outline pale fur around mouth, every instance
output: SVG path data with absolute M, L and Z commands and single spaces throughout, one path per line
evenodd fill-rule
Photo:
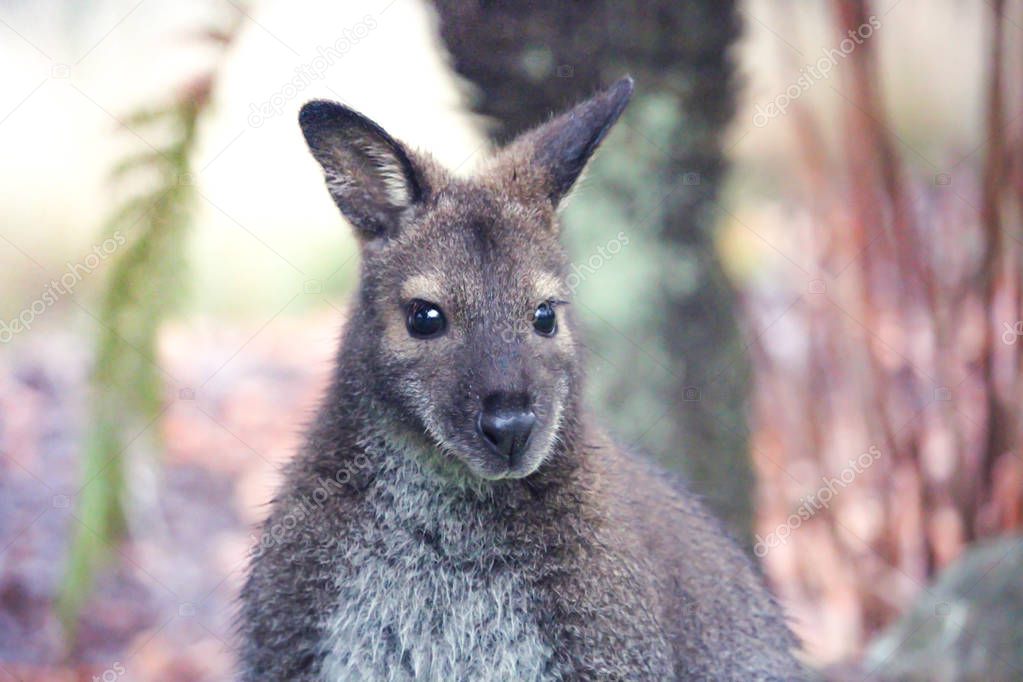
M 560 407 L 557 421 L 543 431 L 542 439 L 532 438 L 528 450 L 523 459 L 533 463 L 527 468 L 519 470 L 506 466 L 497 471 L 488 471 L 486 464 L 479 462 L 479 454 L 484 452 L 486 457 L 492 457 L 484 443 L 480 443 L 478 452 L 466 453 L 464 447 L 453 443 L 441 437 L 431 419 L 425 423 L 428 437 L 445 460 L 457 462 L 461 467 L 478 479 L 494 481 L 526 478 L 540 468 L 547 459 L 557 438 L 557 431 L 560 426 Z
M 458 457 L 466 467 L 471 470 L 473 474 L 483 479 L 492 481 L 522 479 L 531 475 L 541 468 L 548 459 L 558 440 L 562 419 L 563 409 L 561 401 L 554 401 L 552 419 L 541 432 L 534 434 L 529 443 L 527 452 L 523 456 L 523 461 L 531 462 L 527 468 L 517 469 L 510 467 L 504 467 L 503 471 L 496 473 L 484 472 L 467 457 Z M 436 439 L 439 447 L 457 458 L 460 448 Z M 486 446 L 481 444 L 481 448 L 485 450 Z
M 443 435 L 443 430 L 433 408 L 433 403 L 426 398 L 425 392 L 419 391 L 413 393 L 418 400 L 426 437 L 439 457 L 431 457 L 435 462 L 439 463 L 444 471 L 450 472 L 456 469 L 461 469 L 477 480 L 493 481 L 525 478 L 534 473 L 546 462 L 558 441 L 562 425 L 565 397 L 568 390 L 568 381 L 562 377 L 555 386 L 549 410 L 550 415 L 542 434 L 534 434 L 527 452 L 523 459 L 533 462 L 530 468 L 516 471 L 509 467 L 497 472 L 488 472 L 476 461 L 478 452 L 467 452 L 464 446 L 452 442 Z M 484 451 L 487 446 L 483 443 L 479 443 L 480 451 Z M 456 465 L 453 469 L 450 465 Z

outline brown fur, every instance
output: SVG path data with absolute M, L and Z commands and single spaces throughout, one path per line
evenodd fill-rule
M 244 677 L 248 679 L 665 679 L 790 680 L 803 676 L 791 653 L 796 643 L 750 561 L 679 482 L 610 441 L 580 407 L 582 376 L 577 324 L 567 303 L 556 304 L 558 333 L 546 337 L 535 332 L 529 318 L 540 302 L 569 300 L 568 260 L 558 240 L 557 207 L 629 99 L 633 83 L 627 79 L 522 137 L 496 156 L 476 179 L 455 179 L 422 154 L 414 154 L 369 121 L 337 104 L 313 103 L 303 110 L 302 125 L 313 154 L 323 164 L 330 192 L 363 241 L 363 265 L 359 293 L 344 338 L 333 385 L 272 509 L 243 594 Z M 484 446 L 476 417 L 492 395 L 521 395 L 536 415 L 536 426 L 520 460 L 507 460 Z M 409 298 L 427 299 L 444 310 L 448 328 L 437 338 L 415 338 L 405 328 Z M 303 521 L 281 534 L 298 509 Z M 326 497 L 316 491 L 334 480 Z

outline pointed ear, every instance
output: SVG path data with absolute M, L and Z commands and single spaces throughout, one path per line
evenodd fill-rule
M 498 166 L 506 181 L 524 184 L 526 193 L 543 196 L 556 207 L 579 178 L 591 157 L 629 102 L 634 87 L 632 77 L 626 76 L 607 89 L 516 139 L 499 155 Z
M 300 112 L 299 123 L 312 155 L 323 168 L 329 192 L 342 213 L 352 223 L 362 241 L 393 236 L 398 232 L 404 214 L 423 199 L 427 189 L 424 178 L 405 147 L 372 121 L 342 104 L 326 101 L 313 101 L 304 105 Z

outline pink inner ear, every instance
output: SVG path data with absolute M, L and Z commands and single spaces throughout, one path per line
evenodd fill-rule
M 349 108 L 335 102 L 313 101 L 303 107 L 298 119 L 311 152 L 323 169 L 330 194 L 345 217 L 351 222 L 362 239 L 367 240 L 395 235 L 400 226 L 401 216 L 410 206 L 424 197 L 426 185 L 421 172 L 403 145 L 389 135 L 374 122 Z

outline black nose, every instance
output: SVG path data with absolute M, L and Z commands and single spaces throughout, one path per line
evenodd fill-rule
M 528 407 L 528 401 L 520 397 L 493 395 L 483 401 L 483 409 L 479 414 L 477 426 L 482 437 L 497 453 L 512 463 L 526 449 L 532 429 L 536 421 L 536 416 Z

